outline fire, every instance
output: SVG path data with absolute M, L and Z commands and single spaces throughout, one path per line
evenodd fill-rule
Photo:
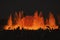
M 56 24 L 54 17 L 50 11 L 49 20 L 49 24 L 51 27 L 49 28 L 53 29 L 57 29 L 58 27 Z
M 38 16 L 38 12 L 37 10 L 34 14 L 34 16 L 27 16 L 23 17 L 23 12 L 19 12 L 19 15 L 16 11 L 15 13 L 14 24 L 12 20 L 12 16 L 11 14 L 8 20 L 7 25 L 4 26 L 4 30 L 15 30 L 19 27 L 20 30 L 22 30 L 22 28 L 28 30 L 36 30 L 41 29 L 46 30 L 47 29 L 51 30 L 58 29 L 58 25 L 57 27 L 55 19 L 52 13 L 50 11 L 49 16 L 49 17 L 50 18 L 46 19 L 46 23 L 45 25 L 44 18 L 42 13 L 41 11 L 39 15 Z

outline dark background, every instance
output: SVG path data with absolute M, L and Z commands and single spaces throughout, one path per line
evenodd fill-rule
M 40 13 L 41 10 L 43 12 L 44 16 L 48 16 L 46 15 L 51 11 L 55 13 L 53 14 L 59 14 L 60 12 L 59 8 L 60 10 L 60 1 L 58 0 L 8 0 L 10 1 L 6 0 L 2 1 L 4 0 L 0 0 L 0 20 L 1 18 L 4 19 L 5 18 L 6 19 L 9 15 L 11 12 L 12 14 L 16 11 L 18 11 L 23 10 L 26 15 L 32 15 L 37 9 Z
M 2 29 L 4 25 L 5 25 L 10 14 L 14 15 L 15 10 L 17 12 L 23 10 L 24 11 L 24 15 L 33 15 L 36 10 L 39 12 L 42 11 L 44 16 L 44 18 L 48 17 L 49 12 L 52 11 L 56 19 L 57 23 L 60 22 L 58 20 L 60 20 L 60 1 L 58 0 L 0 0 L 0 27 L 1 25 L 0 29 L 1 29 L 0 35 L 0 39 L 5 39 L 3 38 L 10 40 L 33 40 L 31 39 L 35 40 L 39 40 L 37 39 L 42 40 L 55 40 L 53 39 L 58 40 L 60 37 L 59 31 L 60 33 L 59 29 L 58 31 L 54 31 L 50 32 L 48 30 L 44 31 L 40 30 L 34 31 L 28 31 L 24 30 L 20 31 L 21 30 L 9 31 L 1 31 L 4 29 Z M 59 19 L 58 18 L 59 15 Z

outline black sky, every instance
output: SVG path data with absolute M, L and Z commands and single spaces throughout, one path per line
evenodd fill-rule
M 60 13 L 60 1 L 58 0 L 0 0 L 0 19 L 4 19 L 9 18 L 7 17 L 11 14 L 10 13 L 14 14 L 15 11 L 23 10 L 26 15 L 32 15 L 37 9 L 40 13 L 41 10 L 46 18 L 47 14 L 48 16 L 48 12 L 53 11 L 55 15 Z

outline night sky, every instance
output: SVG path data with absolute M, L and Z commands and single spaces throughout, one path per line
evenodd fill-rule
M 9 13 L 14 14 L 15 11 L 17 11 L 17 12 L 21 10 L 23 10 L 25 15 L 33 15 L 33 14 L 37 9 L 39 13 L 41 10 L 46 18 L 46 16 L 47 16 L 50 11 L 52 11 L 55 15 L 60 13 L 60 9 L 59 11 L 60 7 L 60 1 L 58 0 L 43 0 L 45 1 L 41 0 L 31 0 L 33 1 L 29 0 L 3 0 L 5 1 L 1 0 L 0 1 L 0 19 L 5 19 L 11 14 Z
M 23 10 L 25 16 L 26 15 L 33 15 L 36 10 L 39 12 L 42 11 L 45 19 L 48 15 L 50 13 L 48 12 L 53 12 L 53 13 L 56 19 L 59 14 L 60 17 L 60 1 L 58 0 L 0 0 L 0 27 L 1 25 L 0 29 L 3 29 L 1 28 L 5 25 L 10 14 L 14 15 L 15 13 L 13 12 L 18 12 Z M 4 31 L 0 30 L 1 31 L 0 34 L 0 40 L 2 39 L 13 40 L 39 40 L 37 39 L 42 40 L 53 40 L 51 39 L 55 40 L 56 38 L 56 40 L 60 39 L 60 31 L 59 30 L 55 31 L 57 30 L 54 31 L 53 29 L 50 33 L 48 30 L 44 31 L 40 30 L 36 31 L 30 31 L 22 30 L 8 31 Z M 58 38 L 58 36 L 59 36 L 59 37 Z

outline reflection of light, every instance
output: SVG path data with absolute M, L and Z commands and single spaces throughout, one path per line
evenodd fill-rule
M 14 18 L 15 23 L 14 24 L 12 23 L 12 16 L 10 15 L 9 19 L 8 19 L 7 25 L 4 26 L 4 30 L 14 30 L 15 29 L 16 30 L 19 27 L 20 30 L 22 30 L 22 28 L 27 30 L 37 30 L 40 29 L 40 28 L 43 29 L 43 30 L 50 29 L 52 30 L 52 29 L 58 29 L 58 27 L 56 24 L 53 14 L 51 12 L 49 13 L 49 19 L 46 19 L 46 24 L 44 24 L 44 17 L 43 17 L 42 12 L 40 12 L 39 16 L 38 16 L 38 12 L 37 11 L 34 13 L 34 16 L 25 16 L 25 17 L 23 17 L 23 13 L 22 12 L 19 12 L 19 14 L 18 13 L 15 13 L 15 15 L 16 17 Z M 47 26 L 49 26 L 49 28 Z M 23 18 L 22 17 L 23 17 Z

